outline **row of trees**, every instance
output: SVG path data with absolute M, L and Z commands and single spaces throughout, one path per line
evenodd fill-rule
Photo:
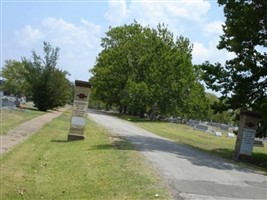
M 1 75 L 4 79 L 3 89 L 13 94 L 18 96 L 25 95 L 28 97 L 32 97 L 33 102 L 38 109 L 42 111 L 47 111 L 48 109 L 52 109 L 56 107 L 62 106 L 71 101 L 73 93 L 73 85 L 66 77 L 69 72 L 61 70 L 57 68 L 57 62 L 59 55 L 59 48 L 54 48 L 48 43 L 44 41 L 44 58 L 41 58 L 41 56 L 37 55 L 35 51 L 32 52 L 32 59 L 27 59 L 23 57 L 21 61 L 9 60 L 6 61 L 4 66 L 1 71 Z
M 207 119 L 209 105 L 205 95 L 204 88 L 198 81 L 196 72 L 192 63 L 192 46 L 187 38 L 182 36 L 175 38 L 171 32 L 163 25 L 160 24 L 156 29 L 142 26 L 136 22 L 134 23 L 109 29 L 102 41 L 103 50 L 98 56 L 96 65 L 91 70 L 93 76 L 90 81 L 93 86 L 92 98 L 105 102 L 107 107 L 116 106 L 120 107 L 120 112 L 127 112 L 144 116 L 145 113 L 149 113 L 152 119 L 155 118 L 156 112 L 161 115 L 172 115 L 190 118 Z

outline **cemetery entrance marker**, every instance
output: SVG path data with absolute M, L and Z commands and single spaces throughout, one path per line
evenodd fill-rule
M 234 154 L 235 159 L 238 159 L 245 156 L 251 156 L 253 148 L 254 141 L 256 132 L 260 118 L 260 114 L 256 112 L 248 111 L 241 111 L 240 115 L 240 119 L 238 133 L 236 141 L 235 152 L 235 156 Z
M 75 81 L 74 96 L 73 110 L 72 112 L 71 123 L 69 132 L 68 137 L 68 141 L 75 140 L 83 140 L 84 138 L 84 133 L 86 122 L 87 113 L 88 109 L 88 105 L 89 93 L 91 87 L 90 83 L 83 81 L 77 80 Z

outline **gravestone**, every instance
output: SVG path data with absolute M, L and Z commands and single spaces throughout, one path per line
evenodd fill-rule
M 83 140 L 84 138 L 84 134 L 86 122 L 88 108 L 89 92 L 91 87 L 90 83 L 84 81 L 76 80 L 75 82 L 74 95 L 73 112 L 72 110 L 71 124 L 68 136 L 68 141 L 77 140 Z
M 240 119 L 238 133 L 236 141 L 234 158 L 238 160 L 239 159 L 246 158 L 247 156 L 251 156 L 253 148 L 256 131 L 261 116 L 260 113 L 251 111 L 246 111 L 242 110 L 240 114 Z
M 215 135 L 215 136 L 220 137 L 222 137 L 222 133 L 221 132 L 217 132 L 216 130 Z
M 194 127 L 198 124 L 200 124 L 200 122 L 199 121 L 190 119 L 187 124 L 188 124 L 188 126 Z
M 235 134 L 233 133 L 227 133 L 227 137 L 230 138 L 234 138 L 235 136 Z
M 200 124 L 197 124 L 195 127 L 196 130 L 204 131 L 204 132 L 208 131 L 208 126 Z
M 2 107 L 14 108 L 15 104 L 14 106 L 14 101 L 15 101 L 14 97 L 11 97 L 3 96 L 1 100 L 2 100 L 2 105 L 1 103 Z
M 173 118 L 171 118 L 168 120 L 172 123 L 181 123 L 182 122 L 181 118 L 177 117 Z
M 227 131 L 229 130 L 230 126 L 226 124 L 221 124 L 220 127 L 220 129 Z
M 220 123 L 213 122 L 209 122 L 208 124 L 207 122 L 207 125 L 215 127 L 219 127 L 218 128 L 220 127 Z
M 14 104 L 16 108 L 20 108 L 20 101 L 18 97 L 17 96 L 14 102 Z

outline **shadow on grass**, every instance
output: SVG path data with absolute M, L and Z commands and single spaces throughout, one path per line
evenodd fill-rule
M 261 167 L 262 168 L 266 170 L 267 170 L 267 154 L 261 153 L 252 153 L 252 156 L 248 156 L 243 158 L 238 161 L 234 160 L 233 156 L 234 154 L 234 150 L 221 148 L 217 148 L 219 149 L 213 149 L 209 151 L 208 150 L 206 151 L 214 154 L 226 159 L 238 162 L 247 163 L 253 166 Z
M 72 142 L 67 140 L 68 139 L 64 140 L 52 139 L 51 142 L 59 143 L 63 143 Z
M 267 155 L 260 153 L 254 153 L 250 160 L 244 160 L 236 162 L 233 160 L 234 150 L 226 149 L 218 148 L 220 149 L 204 150 L 200 149 L 187 145 L 177 143 L 163 138 L 157 137 L 157 138 L 146 136 L 142 136 L 140 135 L 136 136 L 130 135 L 132 136 L 118 137 L 118 140 L 113 141 L 111 144 L 102 144 L 94 146 L 89 150 L 135 150 L 137 149 L 142 152 L 164 152 L 177 155 L 176 157 L 188 160 L 195 165 L 218 169 L 223 170 L 236 170 L 246 172 L 251 172 L 250 168 L 242 168 L 237 165 L 234 165 L 234 163 L 239 163 L 241 162 L 250 164 L 250 166 L 254 166 L 261 167 L 265 172 L 267 168 Z
M 110 144 L 103 144 L 92 146 L 93 147 L 87 150 L 113 150 L 111 149 L 116 150 L 135 150 L 134 148 L 127 140 L 120 137 L 116 137 L 116 140 L 114 141 Z

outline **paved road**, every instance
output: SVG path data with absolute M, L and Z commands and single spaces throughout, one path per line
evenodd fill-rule
M 217 157 L 199 151 L 183 145 L 174 143 L 170 140 L 163 138 L 135 126 L 129 122 L 121 120 L 115 117 L 110 116 L 103 113 L 90 110 L 89 115 L 98 123 L 115 133 L 125 138 L 137 147 L 137 149 L 147 157 L 156 168 L 160 171 L 162 175 L 167 181 L 174 192 L 174 199 L 215 200 L 262 199 L 267 199 L 267 177 L 263 175 L 256 173 L 249 169 L 240 167 Z

